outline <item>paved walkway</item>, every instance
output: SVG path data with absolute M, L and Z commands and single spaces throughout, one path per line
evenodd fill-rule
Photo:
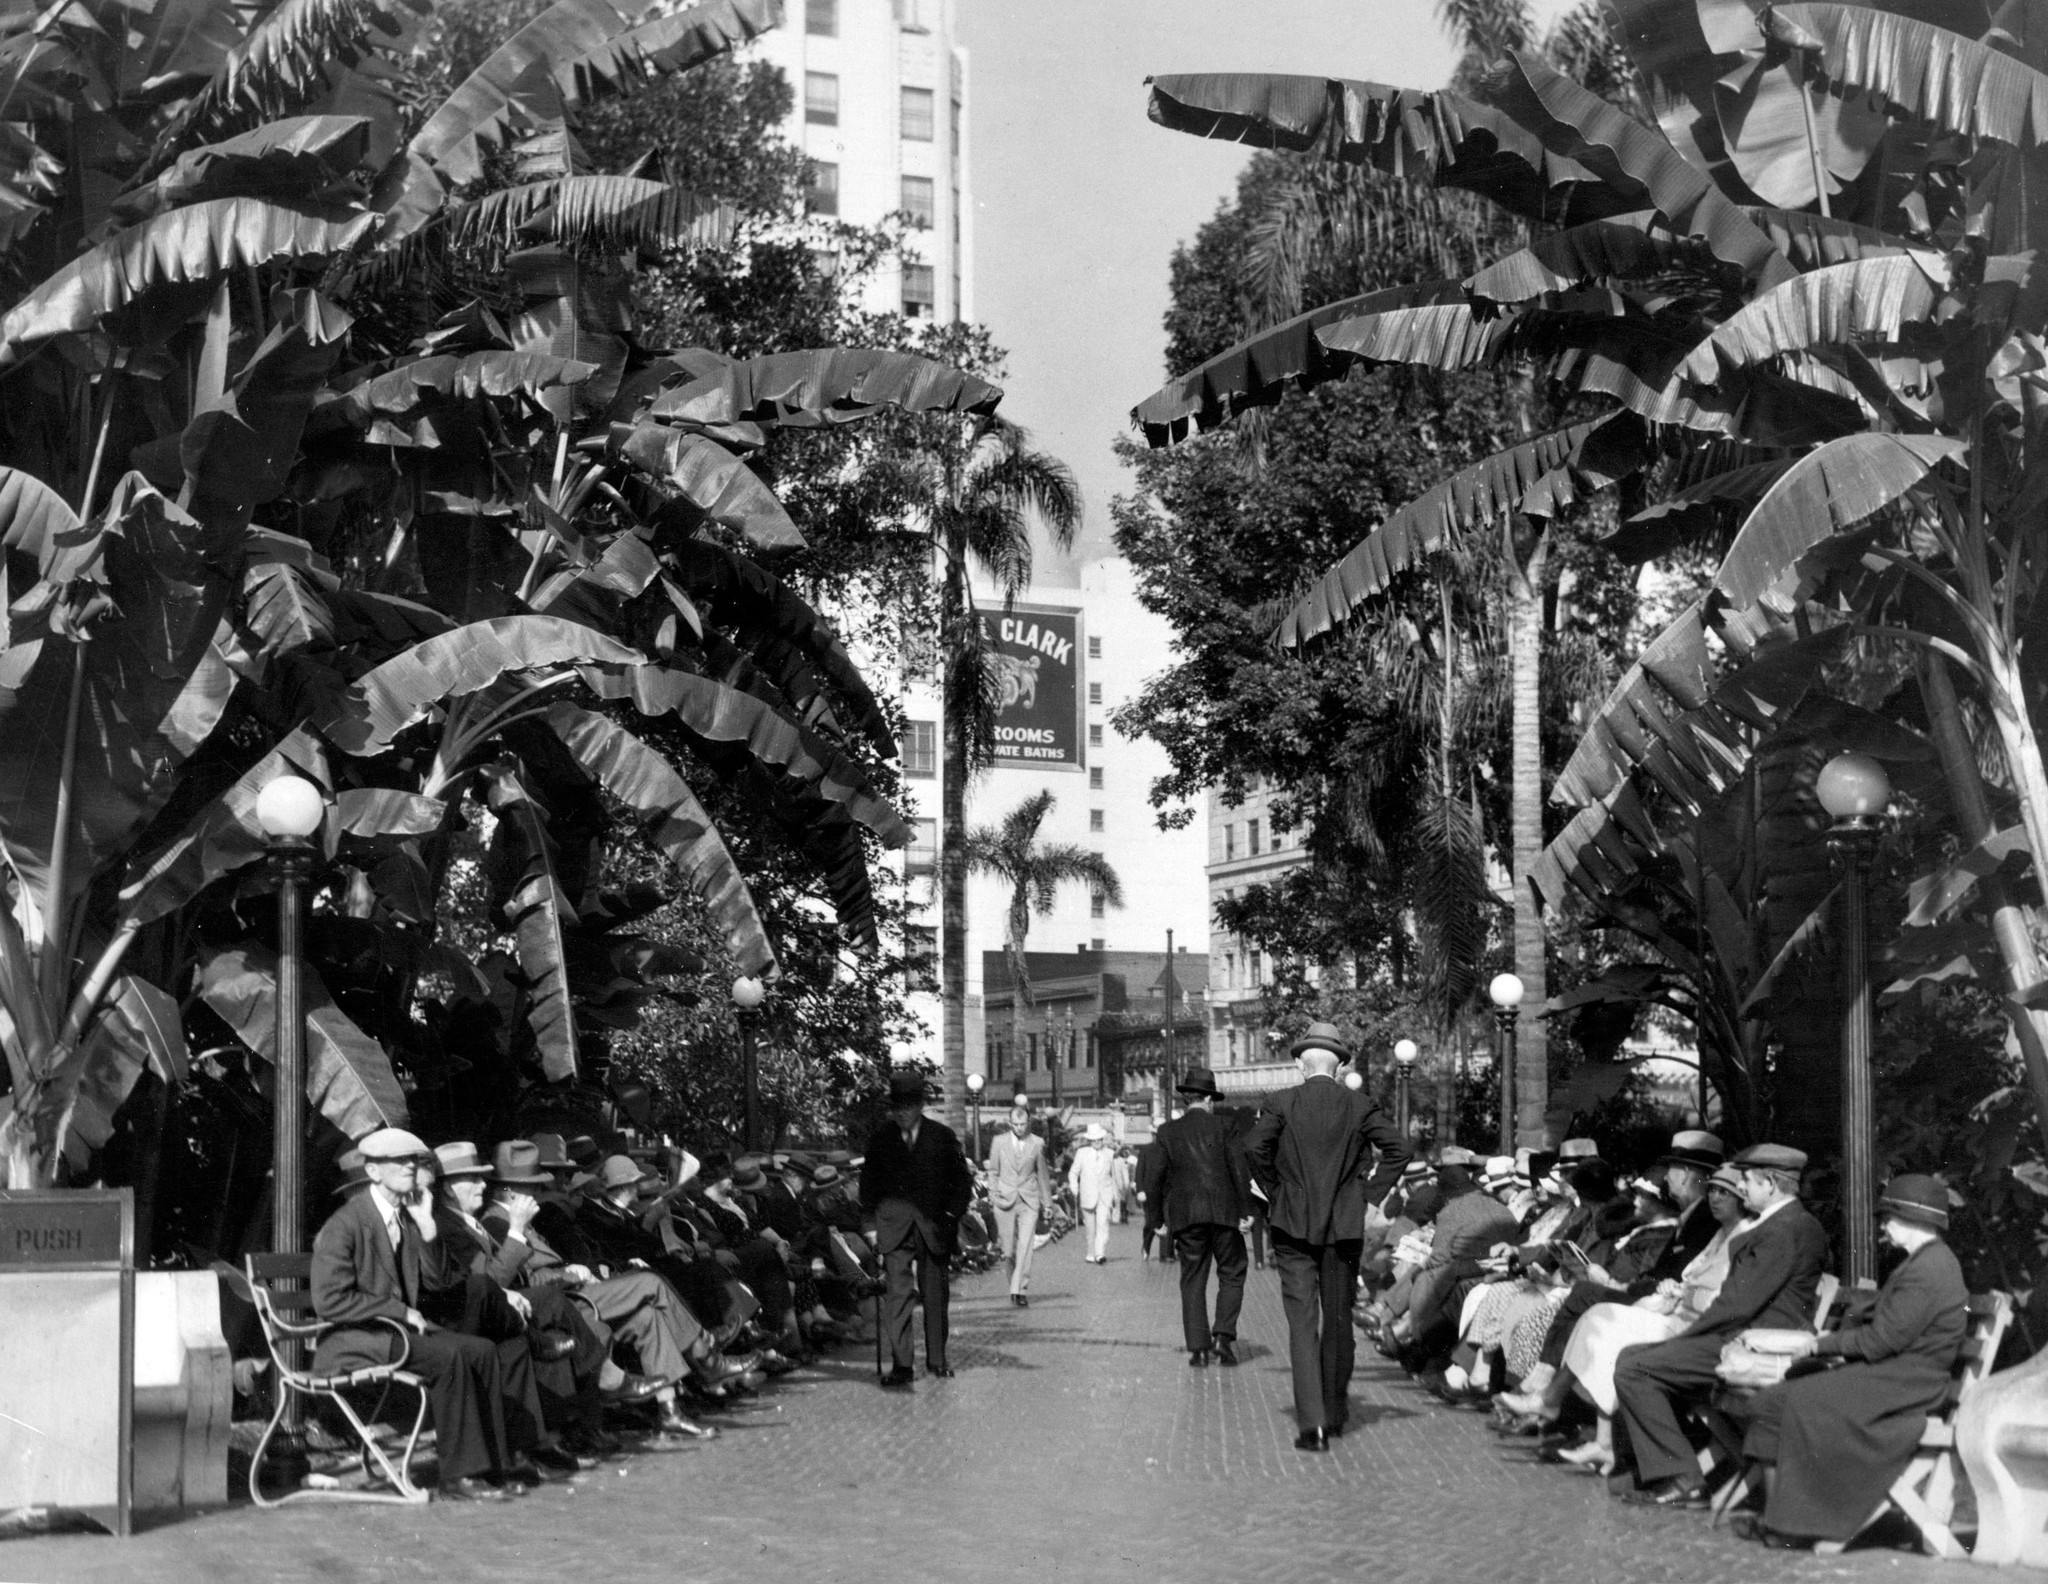
M 1172 1269 L 1138 1259 L 1136 1226 L 1114 1229 L 1111 1264 L 1087 1267 L 1074 1237 L 1040 1251 L 1030 1309 L 1011 1307 L 999 1272 L 963 1278 L 954 1300 L 956 1378 L 889 1395 L 875 1389 L 870 1353 L 788 1378 L 716 1443 L 606 1467 L 507 1507 L 228 1509 L 132 1537 L 70 1536 L 0 1542 L 0 1580 L 333 1581 L 414 1578 L 449 1584 L 598 1580 L 778 1584 L 1037 1581 L 1084 1568 L 1090 1584 L 1348 1580 L 1524 1584 L 1850 1580 L 1969 1583 L 1973 1570 L 1894 1551 L 1862 1551 L 1831 1561 L 1764 1550 L 1710 1530 L 1704 1516 L 1644 1511 L 1607 1499 L 1598 1481 L 1531 1463 L 1526 1448 L 1501 1445 L 1477 1416 L 1436 1406 L 1369 1351 L 1361 1359 L 1351 1432 L 1324 1457 L 1295 1453 L 1282 1314 L 1274 1272 L 1252 1272 L 1238 1370 L 1185 1368 Z

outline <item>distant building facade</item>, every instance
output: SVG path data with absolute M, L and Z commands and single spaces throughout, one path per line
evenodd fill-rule
M 1120 1100 L 1128 1107 L 1153 1110 L 1167 1051 L 1168 1008 L 1172 1009 L 1173 1057 L 1177 1073 L 1202 1062 L 1206 1024 L 1207 960 L 1200 952 L 1099 951 L 1024 953 L 1031 989 L 1020 1019 L 1013 1021 L 1015 988 L 1008 954 L 1000 949 L 982 952 L 983 1070 L 988 1076 L 988 1093 L 1000 1101 L 1015 1093 L 1029 1094 L 1036 1103 L 1093 1106 Z
M 1256 1067 L 1286 1058 L 1286 1051 L 1275 1048 L 1265 1029 L 1264 987 L 1271 982 L 1274 966 L 1261 948 L 1215 923 L 1217 906 L 1255 885 L 1273 884 L 1307 862 L 1304 830 L 1297 828 L 1282 834 L 1274 829 L 1270 807 L 1272 788 L 1261 781 L 1253 786 L 1242 803 L 1231 807 L 1213 790 L 1208 799 L 1206 876 L 1212 923 L 1209 941 L 1210 1015 L 1207 1042 L 1210 1065 L 1221 1075 L 1232 1069 Z

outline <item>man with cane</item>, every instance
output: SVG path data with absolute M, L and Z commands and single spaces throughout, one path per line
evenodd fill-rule
M 880 1330 L 888 1331 L 892 1366 L 879 1383 L 886 1389 L 908 1389 L 914 1380 L 911 1322 L 914 1283 L 924 1307 L 925 1352 L 928 1375 L 945 1379 L 955 1373 L 947 1362 L 948 1312 L 947 1262 L 953 1250 L 958 1221 L 970 1202 L 973 1181 L 959 1139 L 946 1125 L 923 1115 L 926 1082 L 921 1071 L 907 1068 L 892 1072 L 889 1088 L 889 1119 L 870 1139 L 860 1178 L 863 1211 L 873 1219 L 886 1282 L 878 1329 L 877 1366 L 880 1370 Z

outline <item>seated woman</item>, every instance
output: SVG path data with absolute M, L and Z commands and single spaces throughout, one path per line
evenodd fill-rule
M 1678 1278 L 1632 1304 L 1601 1304 L 1584 1313 L 1566 1345 L 1562 1364 L 1546 1388 L 1536 1415 L 1545 1423 L 1556 1421 L 1573 1387 L 1596 1407 L 1598 1418 L 1594 1439 L 1558 1454 L 1563 1461 L 1604 1475 L 1614 1468 L 1611 1421 L 1616 1405 L 1613 1377 L 1615 1363 L 1623 1349 L 1639 1344 L 1663 1341 L 1683 1333 L 1716 1299 L 1732 1262 L 1731 1242 L 1742 1234 L 1745 1209 L 1740 1190 L 1741 1173 L 1725 1164 L 1708 1180 L 1707 1205 L 1719 1229 Z
M 1830 1366 L 1758 1392 L 1746 1405 L 1745 1457 L 1763 1466 L 1765 1499 L 1762 1515 L 1741 1515 L 1737 1531 L 1788 1549 L 1815 1541 L 1845 1539 L 1855 1533 L 1907 1465 L 1918 1445 L 1926 1416 L 1942 1404 L 1967 1327 L 1968 1292 L 1958 1260 L 1939 1235 L 1948 1225 L 1948 1189 L 1938 1177 L 1914 1174 L 1893 1179 L 1878 1200 L 1882 1236 L 1906 1255 L 1881 1286 L 1868 1320 L 1808 1339 L 1808 1352 Z

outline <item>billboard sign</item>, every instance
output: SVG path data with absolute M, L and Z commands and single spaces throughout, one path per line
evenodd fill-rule
M 1020 605 L 983 612 L 982 621 L 1000 688 L 995 735 L 995 763 L 1005 768 L 1083 769 L 1082 613 L 1077 609 Z

